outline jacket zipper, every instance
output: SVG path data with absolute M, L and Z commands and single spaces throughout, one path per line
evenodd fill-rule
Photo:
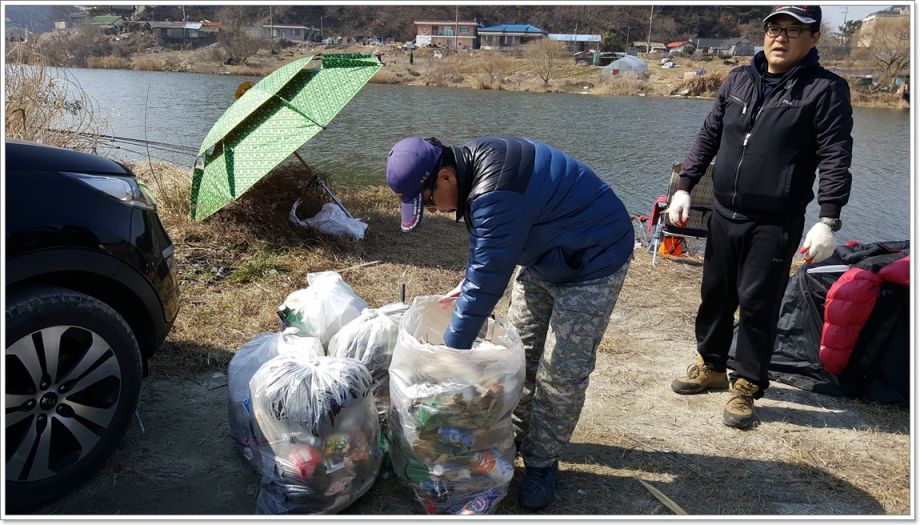
M 787 76 L 783 78 L 783 89 L 774 89 L 770 96 L 760 104 L 756 114 L 749 115 L 746 126 L 746 133 L 742 145 L 742 151 L 737 165 L 731 200 L 732 208 L 735 208 L 735 201 L 737 194 L 737 190 L 740 173 L 746 151 L 746 147 L 753 132 L 753 128 L 756 127 L 760 115 L 769 100 L 776 95 L 777 92 L 784 91 L 791 87 L 790 82 L 793 82 L 799 68 L 797 65 Z M 759 97 L 762 89 L 762 78 L 758 77 L 756 79 L 756 97 Z M 747 104 L 733 95 L 728 95 L 744 104 L 742 114 L 746 114 Z M 732 211 L 732 219 L 737 218 L 737 212 Z
M 746 133 L 742 145 L 742 149 L 736 169 L 731 200 L 731 204 L 733 209 L 735 208 L 735 202 L 737 194 L 738 182 L 740 177 L 740 173 L 749 139 L 752 133 L 752 115 L 748 115 L 746 126 Z M 755 104 L 761 89 L 761 78 L 756 79 Z M 743 102 L 742 114 L 746 114 L 748 106 L 747 102 Z M 732 211 L 732 219 L 736 218 L 737 212 Z M 739 100 L 739 98 L 731 96 Z M 760 110 L 762 110 L 762 104 Z

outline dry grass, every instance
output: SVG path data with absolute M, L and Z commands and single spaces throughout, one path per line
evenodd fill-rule
M 282 167 L 258 183 L 240 199 L 201 223 L 188 219 L 191 172 L 163 163 L 141 163 L 131 166 L 137 175 L 147 182 L 157 197 L 161 219 L 176 246 L 183 305 L 158 366 L 177 374 L 191 373 L 206 366 L 225 366 L 235 350 L 260 331 L 275 330 L 279 326 L 275 310 L 289 293 L 306 286 L 306 273 L 344 269 L 370 261 L 381 263 L 345 272 L 344 276 L 362 298 L 374 307 L 399 300 L 399 284 L 405 283 L 410 296 L 444 292 L 461 279 L 466 255 L 466 228 L 441 217 L 426 217 L 425 242 L 419 242 L 421 235 L 399 235 L 397 220 L 398 206 L 389 189 L 335 189 L 351 213 L 370 225 L 363 242 L 334 238 L 293 226 L 287 217 L 294 200 L 301 196 L 304 201 L 298 211 L 300 217 L 312 216 L 327 198 L 299 167 Z
M 132 69 L 140 71 L 160 71 L 164 70 L 164 61 L 159 56 L 140 56 L 132 58 Z
M 718 71 L 699 77 L 694 77 L 690 79 L 684 80 L 671 89 L 671 94 L 677 94 L 689 96 L 695 96 L 714 97 L 727 75 L 725 71 Z
M 86 62 L 87 67 L 91 68 L 110 69 L 131 69 L 131 61 L 125 58 L 110 56 L 105 56 L 103 57 L 87 57 Z
M 598 94 L 621 96 L 635 96 L 649 91 L 647 82 L 628 76 L 611 76 L 603 79 L 597 86 L 594 92 Z
M 67 147 L 80 151 L 95 151 L 99 145 L 99 134 L 104 133 L 108 125 L 108 116 L 101 113 L 94 102 L 81 87 L 64 69 L 50 68 L 41 55 L 18 56 L 13 59 L 10 54 L 20 54 L 25 48 L 18 47 L 10 51 L 4 66 L 5 106 L 5 138 L 31 141 L 59 147 Z

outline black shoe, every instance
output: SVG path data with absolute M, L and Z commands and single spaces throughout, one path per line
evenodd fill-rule
M 548 505 L 554 500 L 555 488 L 558 476 L 558 461 L 552 465 L 548 467 L 529 467 L 525 466 L 525 475 L 519 491 L 519 505 L 524 508 L 531 510 L 538 510 L 542 509 Z

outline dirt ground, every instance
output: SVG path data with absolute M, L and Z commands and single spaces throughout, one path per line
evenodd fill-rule
M 760 424 L 750 431 L 738 431 L 720 423 L 725 392 L 683 397 L 670 392 L 669 381 L 689 363 L 694 350 L 691 326 L 700 276 L 699 264 L 663 259 L 652 269 L 649 255 L 639 248 L 598 358 L 581 418 L 562 462 L 557 498 L 543 513 L 558 515 L 592 514 L 618 516 L 668 515 L 672 513 L 639 483 L 640 478 L 666 494 L 691 515 L 906 515 L 910 514 L 910 410 L 818 395 L 775 382 L 757 405 Z M 213 366 L 185 374 L 169 365 L 170 343 L 166 343 L 142 389 L 138 416 L 116 451 L 97 475 L 72 493 L 38 510 L 37 514 L 200 515 L 253 515 L 260 480 L 231 442 L 227 418 L 226 368 Z M 346 510 L 346 514 L 419 514 L 408 490 L 393 477 L 378 480 L 368 493 Z M 514 495 L 523 472 L 519 459 L 511 490 L 498 509 L 498 514 L 520 514 Z M 495 311 L 505 312 L 507 298 Z

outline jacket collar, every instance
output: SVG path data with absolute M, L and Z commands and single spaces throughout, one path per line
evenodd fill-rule
M 810 51 L 801 61 L 785 73 L 784 78 L 788 78 L 804 68 L 811 68 L 820 66 L 817 48 L 813 47 Z M 757 79 L 761 77 L 767 72 L 767 63 L 764 51 L 759 51 L 752 59 L 750 69 Z
M 455 220 L 458 221 L 464 218 L 466 212 L 467 200 L 472 189 L 473 175 L 471 152 L 469 148 L 465 146 L 450 146 L 453 153 L 458 183 L 458 187 L 459 193 Z

